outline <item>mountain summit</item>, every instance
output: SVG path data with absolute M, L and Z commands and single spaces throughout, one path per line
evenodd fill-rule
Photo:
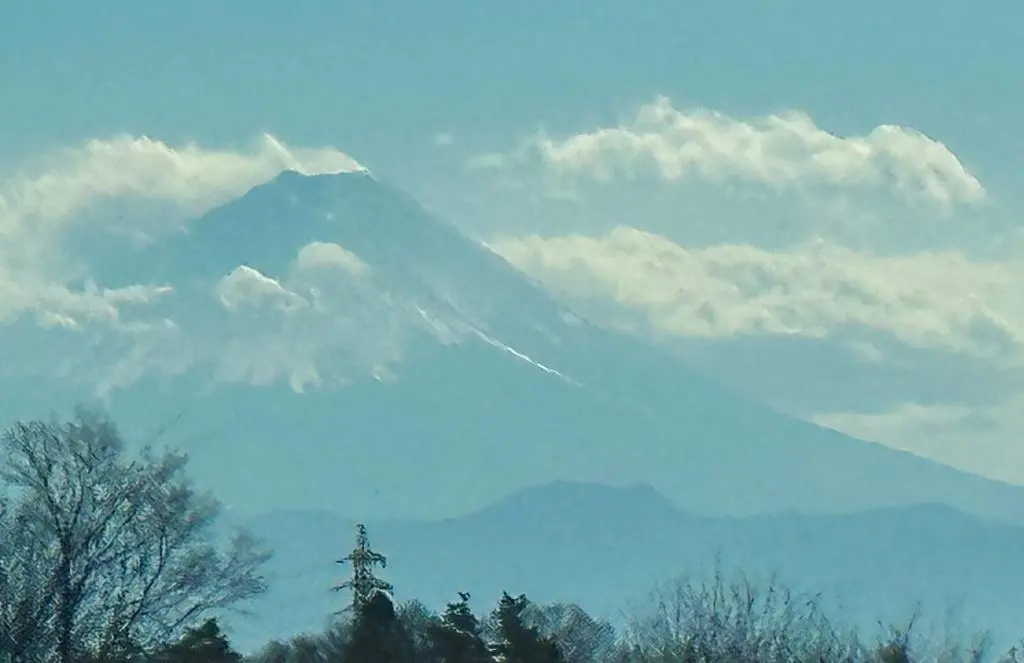
M 165 313 L 176 328 L 157 355 L 161 362 L 127 389 L 111 393 L 111 412 L 141 423 L 157 402 L 169 413 L 184 410 L 197 476 L 233 506 L 255 512 L 286 508 L 328 508 L 375 517 L 399 515 L 432 517 L 465 513 L 523 487 L 559 479 L 621 484 L 645 482 L 693 513 L 741 515 L 782 511 L 845 512 L 890 505 L 940 501 L 974 514 L 1024 523 L 1024 491 L 778 414 L 736 394 L 641 341 L 591 325 L 572 314 L 497 255 L 431 215 L 407 195 L 363 172 L 313 176 L 288 172 L 190 223 L 188 232 L 164 238 L 135 262 L 135 282 L 172 283 L 176 299 Z

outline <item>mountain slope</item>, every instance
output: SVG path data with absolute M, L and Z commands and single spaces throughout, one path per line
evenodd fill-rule
M 186 415 L 176 434 L 191 445 L 197 477 L 235 507 L 254 512 L 282 508 L 325 508 L 374 515 L 436 516 L 466 512 L 524 486 L 562 478 L 613 483 L 646 482 L 695 513 L 744 515 L 785 510 L 831 512 L 938 501 L 972 513 L 1024 523 L 1024 491 L 783 416 L 731 392 L 651 346 L 580 321 L 500 258 L 421 209 L 413 200 L 365 173 L 309 177 L 289 172 L 193 222 L 188 233 L 164 239 L 130 263 L 134 282 L 172 283 L 177 297 L 161 312 L 176 322 L 175 341 L 152 351 L 144 377 L 110 396 L 111 411 L 136 427 L 183 410 Z M 178 360 L 168 376 L 152 370 Z

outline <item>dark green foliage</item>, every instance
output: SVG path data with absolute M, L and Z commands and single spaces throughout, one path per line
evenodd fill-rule
M 434 659 L 431 650 L 430 632 L 433 627 L 440 623 L 441 618 L 419 600 L 413 600 L 403 602 L 397 607 L 398 619 L 405 632 L 409 634 L 412 642 L 414 660 L 418 662 L 432 663 Z
M 468 593 L 459 593 L 460 601 L 449 603 L 439 622 L 428 626 L 429 653 L 431 660 L 440 663 L 489 663 L 491 659 L 482 635 L 482 626 L 469 607 L 468 602 L 470 597 Z
M 383 592 L 378 591 L 372 595 L 359 606 L 348 639 L 343 648 L 341 658 L 344 663 L 413 663 L 415 649 L 412 637 L 403 627 L 390 597 Z
M 505 663 L 562 663 L 563 659 L 557 645 L 553 639 L 542 637 L 536 627 L 528 626 L 524 619 L 524 612 L 530 604 L 524 594 L 514 597 L 505 592 L 500 600 L 494 616 L 500 640 L 491 647 L 492 653 L 501 657 Z
M 216 618 L 211 618 L 197 628 L 189 629 L 181 639 L 158 652 L 152 657 L 153 663 L 241 663 L 242 659 L 241 655 L 232 650 L 229 642 L 222 632 Z

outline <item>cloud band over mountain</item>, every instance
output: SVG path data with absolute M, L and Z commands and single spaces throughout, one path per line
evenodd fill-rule
M 798 241 L 767 247 L 743 237 L 699 246 L 650 228 L 642 216 L 619 219 L 613 230 L 516 234 L 493 232 L 489 246 L 558 296 L 607 323 L 669 336 L 726 339 L 771 336 L 823 339 L 880 333 L 907 347 L 960 355 L 1006 370 L 1018 370 L 1024 347 L 1024 312 L 1015 288 L 1024 275 L 1021 257 L 980 257 L 950 246 L 936 250 L 894 251 L 883 240 L 899 225 L 934 223 L 935 238 L 966 208 L 982 208 L 995 197 L 947 146 L 911 128 L 886 125 L 847 138 L 828 132 L 803 113 L 783 113 L 743 120 L 712 110 L 682 110 L 660 96 L 620 123 L 557 138 L 540 133 L 513 149 L 474 159 L 477 168 L 520 180 L 528 195 L 568 191 L 579 199 L 579 226 L 586 226 L 586 194 L 599 188 L 604 195 L 645 180 L 667 190 L 695 182 L 713 188 L 752 187 L 778 196 L 776 207 L 799 199 L 812 220 Z M 106 244 L 96 237 L 127 237 L 137 244 L 155 241 L 199 215 L 290 169 L 310 174 L 365 171 L 357 161 L 334 148 L 296 148 L 264 134 L 247 150 L 169 144 L 146 137 L 115 136 L 47 155 L 2 180 L 0 198 L 0 322 L 28 322 L 76 336 L 84 348 L 113 347 L 114 367 L 98 380 L 108 388 L 129 383 L 153 368 L 219 357 L 218 377 L 231 381 L 288 380 L 297 390 L 322 378 L 324 356 L 371 357 L 359 369 L 373 371 L 402 355 L 395 327 L 412 323 L 416 308 L 405 301 L 400 324 L 388 317 L 370 267 L 357 252 L 323 238 L 296 244 L 288 273 L 268 274 L 241 264 L 199 293 L 174 279 L 155 283 L 144 274 L 129 282 L 97 282 L 92 273 L 97 262 L 118 263 L 126 242 Z M 184 333 L 179 314 L 197 297 L 218 308 L 226 324 L 191 341 L 187 354 L 167 353 L 167 344 Z M 847 245 L 843 234 L 813 233 L 813 214 L 820 212 L 821 223 L 870 224 L 865 245 Z M 870 342 L 843 343 L 863 361 L 888 361 Z M 849 428 L 858 413 L 824 413 L 821 419 Z M 679 235 L 686 235 L 688 219 L 679 219 Z M 734 224 L 724 216 L 706 223 Z

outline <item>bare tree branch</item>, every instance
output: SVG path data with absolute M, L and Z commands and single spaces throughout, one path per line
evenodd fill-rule
M 269 557 L 250 536 L 241 533 L 227 550 L 218 549 L 211 530 L 219 513 L 219 504 L 208 494 L 197 492 L 185 474 L 188 458 L 180 453 L 144 451 L 140 460 L 127 461 L 124 443 L 113 422 L 80 409 L 73 420 L 65 423 L 34 421 L 16 423 L 0 437 L 0 480 L 14 495 L 0 514 L 5 543 L 0 543 L 0 580 L 17 577 L 17 582 L 4 582 L 0 602 L 0 642 L 11 650 L 33 647 L 54 648 L 59 663 L 69 663 L 81 653 L 108 653 L 130 642 L 146 647 L 176 636 L 211 611 L 229 609 L 265 591 L 266 584 L 260 570 Z

